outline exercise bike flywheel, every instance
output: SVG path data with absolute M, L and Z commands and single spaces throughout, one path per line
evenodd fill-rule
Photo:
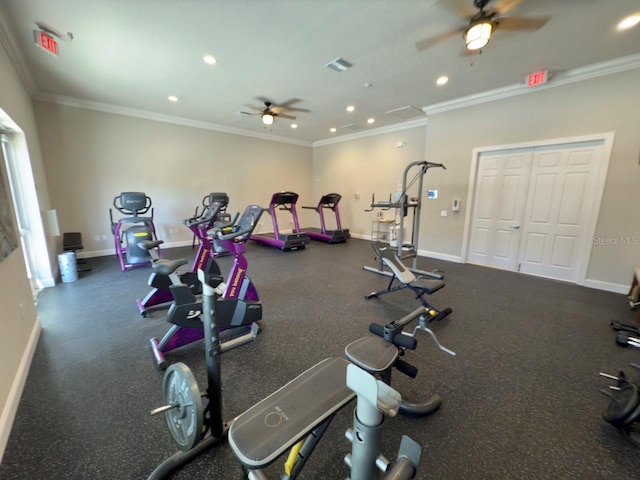
M 171 365 L 167 370 L 163 378 L 162 392 L 164 404 L 170 408 L 165 411 L 165 419 L 173 440 L 180 450 L 186 451 L 191 449 L 201 440 L 204 420 L 201 394 L 194 376 L 190 369 L 183 363 L 179 362 Z

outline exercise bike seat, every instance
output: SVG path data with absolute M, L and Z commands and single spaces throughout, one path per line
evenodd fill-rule
M 398 358 L 399 354 L 398 348 L 394 344 L 376 336 L 365 336 L 349 344 L 345 349 L 345 354 L 348 360 L 371 374 L 383 372 L 392 367 Z
M 165 275 L 169 275 L 176 271 L 179 267 L 188 263 L 188 260 L 183 258 L 184 259 L 177 259 L 173 260 L 169 259 L 161 259 L 157 260 L 151 264 L 151 267 L 154 272 Z
M 346 383 L 346 373 L 349 362 L 342 358 L 332 357 L 324 360 L 312 367 L 248 410 L 235 419 L 228 432 L 229 443 L 239 460 L 249 469 L 259 469 L 267 466 L 356 396 Z
M 148 251 L 159 246 L 165 242 L 162 240 L 145 240 L 137 243 L 138 246 L 143 249 Z

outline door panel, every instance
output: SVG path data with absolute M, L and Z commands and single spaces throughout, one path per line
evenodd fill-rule
M 517 266 L 520 237 L 519 226 L 523 218 L 526 201 L 528 180 L 532 161 L 532 149 L 522 149 L 504 152 L 492 152 L 480 156 L 477 179 L 474 213 L 472 224 L 468 262 L 511 270 L 515 270 Z
M 529 193 L 523 227 L 523 243 L 520 261 L 520 271 L 563 280 L 576 281 L 579 250 L 584 241 L 586 224 L 588 220 L 591 206 L 589 192 L 594 189 L 597 166 L 602 150 L 600 145 L 567 145 L 561 146 L 539 148 L 534 151 Z

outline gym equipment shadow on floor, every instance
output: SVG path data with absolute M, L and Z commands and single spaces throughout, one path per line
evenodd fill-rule
M 382 452 L 396 452 L 402 433 L 414 438 L 424 449 L 417 479 L 573 479 L 636 478 L 640 467 L 639 452 L 600 416 L 608 401 L 598 392 L 603 383 L 597 372 L 623 369 L 640 360 L 639 351 L 617 346 L 611 334 L 610 320 L 633 323 L 625 296 L 508 272 L 423 258 L 419 258 L 419 268 L 444 270 L 446 286 L 431 297 L 434 304 L 451 306 L 454 312 L 442 322 L 429 324 L 442 343 L 457 353 L 456 358 L 441 354 L 426 337 L 406 358 L 420 370 L 414 381 L 400 374 L 394 378 L 398 390 L 410 400 L 423 398 L 425 393 L 436 391 L 444 400 L 439 412 L 419 420 L 400 416 L 385 421 Z M 147 291 L 148 267 L 122 272 L 116 256 L 92 259 L 92 272 L 76 281 L 44 290 L 37 299 L 43 329 L 0 469 L 0 479 L 145 479 L 174 449 L 162 417 L 150 417 L 149 411 L 162 404 L 161 377 L 153 362 L 147 340 L 167 330 L 161 309 L 141 318 L 135 301 Z M 420 305 L 408 290 L 365 301 L 365 294 L 386 287 L 388 278 L 361 269 L 372 261 L 372 250 L 368 241 L 352 239 L 342 244 L 313 243 L 305 250 L 286 253 L 251 243 L 246 252 L 264 309 L 261 332 L 255 342 L 222 354 L 224 418 L 232 418 L 327 356 L 344 356 L 344 346 L 366 334 L 369 322 L 385 323 L 402 317 Z M 300 478 L 336 480 L 349 475 L 342 458 L 351 448 L 343 433 L 352 424 L 351 407 L 339 412 Z M 242 470 L 229 448 L 219 448 L 204 454 L 175 474 L 174 479 L 212 478 L 223 479 L 241 478 Z M 206 375 L 200 341 L 174 352 L 171 360 L 186 362 L 202 385 Z M 165 250 L 166 258 L 192 257 L 196 251 L 187 247 Z M 233 259 L 223 256 L 218 260 L 225 277 Z

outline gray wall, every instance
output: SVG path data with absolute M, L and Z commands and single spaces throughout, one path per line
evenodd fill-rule
M 295 191 L 301 198 L 310 200 L 312 175 L 311 148 L 307 147 L 170 124 L 127 116 L 35 101 L 35 108 L 41 142 L 45 156 L 52 202 L 58 213 L 61 231 L 82 231 L 86 255 L 113 253 L 113 238 L 110 231 L 109 212 L 114 197 L 123 191 L 142 191 L 152 198 L 158 237 L 170 244 L 191 243 L 192 233 L 180 223 L 191 216 L 205 194 L 215 191 L 227 192 L 230 198 L 229 212 L 241 211 L 252 202 L 268 208 L 272 193 L 283 190 Z M 266 214 L 261 220 L 261 231 L 272 231 L 270 217 Z M 290 228 L 286 213 L 280 222 L 283 230 Z M 114 209 L 114 219 L 122 216 Z
M 349 141 L 314 147 L 313 152 L 313 190 L 316 205 L 321 195 L 332 192 L 340 193 L 343 197 L 340 204 L 340 211 L 343 224 L 356 237 L 370 237 L 372 228 L 372 214 L 364 211 L 370 207 L 373 193 L 377 201 L 389 200 L 389 194 L 398 190 L 398 182 L 401 182 L 404 169 L 411 162 L 423 160 L 425 145 L 425 127 L 422 126 Z M 398 141 L 407 143 L 403 148 L 396 148 Z M 389 218 L 393 217 L 393 211 L 388 211 L 383 214 Z M 354 194 L 359 194 L 360 198 L 356 199 Z
M 405 165 L 412 161 L 426 160 L 447 165 L 447 171 L 431 169 L 425 178 L 424 189 L 438 189 L 438 200 L 423 201 L 419 250 L 434 256 L 456 260 L 461 256 L 465 216 L 469 202 L 467 196 L 473 148 L 521 143 L 610 132 L 615 132 L 614 146 L 596 231 L 596 236 L 626 236 L 640 239 L 640 212 L 634 207 L 639 198 L 640 184 L 640 69 L 539 91 L 519 96 L 433 115 L 428 118 L 428 126 L 328 145 L 314 147 L 313 157 L 314 193 L 334 189 L 347 197 L 344 209 L 353 233 L 369 235 L 372 215 L 362 213 L 370 203 L 372 191 L 376 193 L 376 199 L 396 190 Z M 640 244 L 634 245 L 594 245 L 586 279 L 603 283 L 606 288 L 622 290 L 630 283 L 634 269 L 640 262 Z M 453 198 L 461 199 L 461 212 L 450 212 Z M 405 149 L 395 149 L 396 141 L 407 140 Z M 353 192 L 361 192 L 360 201 L 353 200 Z M 440 217 L 441 210 L 448 210 L 448 217 Z
M 502 100 L 431 116 L 428 124 L 425 160 L 444 162 L 448 169 L 441 179 L 442 202 L 425 202 L 423 227 L 429 231 L 432 242 L 428 249 L 444 254 L 461 255 L 465 212 L 469 204 L 467 193 L 473 148 L 610 132 L 615 133 L 612 155 L 595 236 L 640 236 L 640 211 L 634 208 L 640 196 L 640 69 L 627 72 L 575 83 Z M 594 245 L 587 273 L 587 279 L 613 284 L 628 285 L 632 279 L 633 269 L 640 265 L 640 244 L 634 245 Z M 451 215 L 445 218 L 439 217 L 439 210 L 450 207 L 450 199 L 462 198 L 462 210 L 459 215 Z
M 38 337 L 40 327 L 33 301 L 33 296 L 29 282 L 22 249 L 19 247 L 0 263 L 0 303 L 2 310 L 0 317 L 0 391 L 0 459 L 4 450 L 24 381 L 30 365 L 32 350 Z M 4 49 L 0 43 L 0 108 L 23 130 L 28 146 L 42 207 L 48 208 L 48 196 L 33 112 L 32 102 Z M 2 175 L 6 181 L 7 174 L 2 161 Z

